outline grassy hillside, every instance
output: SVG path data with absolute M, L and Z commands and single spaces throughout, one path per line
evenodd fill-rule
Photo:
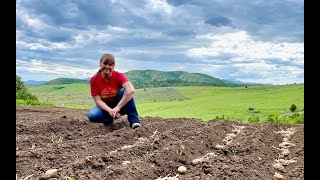
M 176 98 L 178 100 L 167 102 L 163 101 L 159 102 L 151 100 L 139 104 L 138 106 L 140 114 L 147 116 L 174 117 L 186 117 L 199 118 L 206 121 L 213 119 L 230 119 L 243 121 L 259 119 L 263 121 L 268 119 L 270 115 L 278 116 L 281 115 L 290 114 L 290 107 L 293 103 L 298 107 L 297 111 L 304 111 L 304 85 L 288 85 L 286 86 L 248 86 L 248 88 L 240 87 L 233 88 L 227 87 L 180 87 L 176 89 L 180 96 Z M 136 94 L 144 94 L 141 90 Z M 164 94 L 170 94 L 169 89 Z
M 68 107 L 79 108 L 83 109 L 90 108 L 94 103 L 91 96 L 90 95 L 90 89 L 89 84 L 79 83 L 74 83 L 72 84 L 53 84 L 45 85 L 33 86 L 28 88 L 32 94 L 36 95 L 41 101 L 46 101 L 53 102 L 55 105 Z
M 224 86 L 228 87 L 239 86 L 241 85 L 234 83 L 219 79 L 205 74 L 195 73 L 190 73 L 182 71 L 168 71 L 170 72 L 151 70 L 136 70 L 132 71 L 125 72 L 125 74 L 129 79 L 136 89 L 144 88 L 161 87 L 189 86 Z M 89 80 L 78 79 L 72 78 L 58 78 L 47 82 L 43 85 L 58 84 L 68 84 L 79 83 L 88 84 Z
M 89 84 L 89 81 L 87 80 L 78 79 L 74 78 L 56 78 L 58 79 L 54 79 L 49 81 L 45 83 L 44 84 L 44 85 L 57 84 L 67 84 L 78 83 Z
M 258 86 L 226 87 L 200 86 L 184 87 L 165 87 L 137 89 L 135 96 L 136 103 L 140 116 L 155 116 L 168 118 L 177 117 L 199 118 L 205 121 L 213 119 L 229 119 L 243 121 L 258 120 L 263 121 L 267 120 L 271 116 L 277 118 L 283 116 L 290 115 L 290 106 L 294 103 L 297 107 L 297 112 L 304 111 L 304 84 L 294 84 L 290 85 L 268 86 Z M 41 101 L 51 101 L 60 106 L 80 108 L 88 109 L 94 105 L 94 103 L 90 95 L 89 84 L 81 84 L 43 85 L 30 87 L 29 90 L 38 97 Z
M 161 87 L 165 87 L 188 86 L 221 86 L 230 87 L 241 86 L 238 84 L 234 83 L 223 80 L 207 75 L 199 73 L 190 73 L 182 71 L 168 71 L 170 72 L 151 70 L 135 70 L 133 71 L 129 71 L 125 73 L 128 78 L 134 85 L 136 89 L 144 88 Z M 59 78 L 48 81 L 42 85 L 65 84 L 69 84 L 78 83 L 89 84 L 89 80 L 85 80 L 72 78 Z
M 138 90 L 140 88 L 160 87 L 164 87 L 185 86 L 228 86 L 238 86 L 238 84 L 219 79 L 208 75 L 197 73 L 190 73 L 182 71 L 171 71 L 167 72 L 154 70 L 136 70 L 130 71 L 125 73 L 126 75 Z

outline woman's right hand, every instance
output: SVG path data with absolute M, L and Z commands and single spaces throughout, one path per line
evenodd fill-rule
M 121 118 L 121 114 L 119 113 L 118 112 L 114 118 L 115 119 L 120 119 Z
M 121 114 L 119 113 L 114 112 L 116 111 L 110 110 L 109 113 L 109 115 L 115 119 L 117 119 L 121 118 Z

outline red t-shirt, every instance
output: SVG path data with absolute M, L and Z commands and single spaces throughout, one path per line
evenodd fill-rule
M 115 71 L 113 71 L 109 82 L 107 84 L 103 78 L 101 72 L 98 73 L 91 77 L 90 81 L 90 85 L 91 95 L 94 96 L 100 95 L 101 98 L 103 102 L 115 104 L 113 103 L 115 103 L 119 92 L 122 87 L 123 84 L 128 81 L 127 77 L 122 73 Z

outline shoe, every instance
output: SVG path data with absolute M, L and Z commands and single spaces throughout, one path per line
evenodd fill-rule
M 133 123 L 132 126 L 133 129 L 143 126 L 139 123 Z

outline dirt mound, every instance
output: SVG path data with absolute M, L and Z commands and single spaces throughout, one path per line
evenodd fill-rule
M 272 179 L 277 172 L 287 179 L 304 179 L 304 125 L 279 125 L 268 123 L 242 124 L 232 121 L 211 121 L 205 124 L 195 119 L 167 119 L 146 117 L 141 119 L 143 127 L 135 129 L 130 128 L 125 115 L 112 126 L 107 127 L 102 124 L 90 123 L 87 118 L 87 110 L 82 110 L 55 107 L 23 106 L 16 106 L 16 173 L 18 179 L 64 179 L 71 177 L 78 179 L 121 179 L 125 180 L 142 179 L 181 179 Z M 186 166 L 187 172 L 179 174 L 176 169 L 180 166 Z M 48 170 L 52 170 L 52 174 L 44 174 Z

